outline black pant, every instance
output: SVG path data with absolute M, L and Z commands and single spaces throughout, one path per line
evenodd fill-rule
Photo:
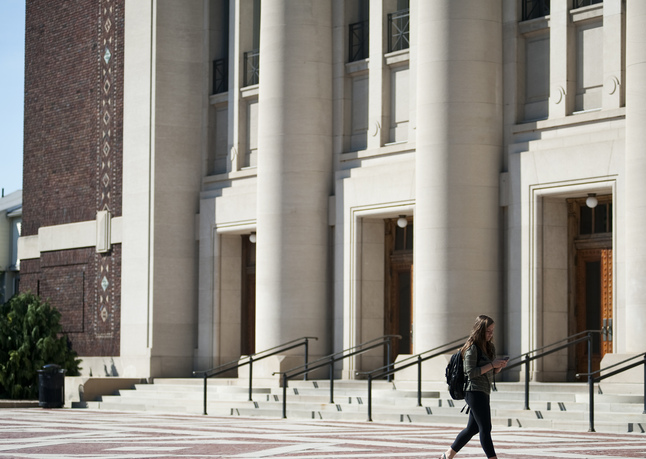
M 480 443 L 488 459 L 496 456 L 491 436 L 492 429 L 490 407 L 490 395 L 484 392 L 474 391 L 467 391 L 465 394 L 465 400 L 470 409 L 467 426 L 459 433 L 451 447 L 454 451 L 459 452 L 469 441 L 476 433 L 480 433 Z

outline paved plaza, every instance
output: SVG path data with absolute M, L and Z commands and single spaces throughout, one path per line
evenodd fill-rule
M 0 458 L 122 458 L 307 458 L 438 458 L 459 431 L 458 427 L 428 425 L 288 420 L 131 412 L 29 408 L 29 409 L 0 409 Z M 499 459 L 563 458 L 572 459 L 646 458 L 646 434 L 614 434 L 558 432 L 511 429 L 494 429 L 494 439 Z M 458 457 L 463 458 L 480 458 L 485 457 L 475 437 Z

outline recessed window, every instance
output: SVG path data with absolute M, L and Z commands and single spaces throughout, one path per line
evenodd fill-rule
M 227 58 L 221 58 L 213 61 L 213 94 L 218 94 L 223 93 L 228 91 L 228 62 Z
M 349 25 L 349 62 L 352 62 L 368 58 L 369 52 L 369 21 L 366 20 Z
M 579 235 L 587 235 L 607 233 L 612 233 L 612 202 L 602 203 L 600 202 L 596 207 L 590 208 L 584 204 L 580 206 L 580 222 Z
M 388 52 L 397 51 L 410 48 L 410 44 L 409 40 L 410 36 L 410 13 L 408 0 L 403 1 L 399 0 L 397 4 L 398 10 L 395 12 L 388 15 L 388 31 L 389 35 L 388 40 Z
M 522 0 L 522 20 L 527 20 L 540 18 L 546 16 L 550 14 L 550 0 Z
M 585 6 L 589 6 L 595 4 L 603 3 L 603 0 L 573 0 L 573 9 L 580 8 Z
M 261 5 L 260 0 L 253 0 L 252 29 L 252 45 L 253 49 L 244 53 L 243 59 L 244 61 L 244 79 L 243 86 L 250 86 L 259 84 L 259 61 L 260 35 Z
M 394 250 L 395 252 L 404 251 L 413 251 L 413 225 L 412 221 L 409 221 L 406 227 L 402 228 L 396 225 L 395 226 L 395 239 Z

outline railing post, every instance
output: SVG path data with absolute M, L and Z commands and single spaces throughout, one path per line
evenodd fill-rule
M 333 396 L 334 390 L 334 358 L 330 356 L 329 370 L 330 392 L 330 399 L 329 403 L 332 404 L 334 403 L 334 394 Z
M 387 351 L 387 355 L 388 369 L 390 372 L 392 370 L 391 353 L 391 338 L 388 338 L 386 342 Z M 392 381 L 392 373 L 387 374 L 387 381 L 390 382 Z
M 252 401 L 252 389 L 253 369 L 253 358 L 250 354 L 249 359 L 250 359 L 249 366 L 249 401 Z
M 368 377 L 368 422 L 372 422 L 372 375 L 369 374 Z
M 644 360 L 643 364 L 644 374 L 644 409 L 642 414 L 646 414 L 646 354 L 644 354 Z
M 589 432 L 595 432 L 594 425 L 594 378 L 592 374 L 592 335 L 589 331 L 587 335 L 588 359 L 588 374 L 589 396 Z
M 530 410 L 529 403 L 529 377 L 530 373 L 529 364 L 530 360 L 529 359 L 529 355 L 526 355 L 525 358 L 525 404 L 524 409 L 526 410 Z
M 416 406 L 422 406 L 421 400 L 422 396 L 421 397 L 422 391 L 422 359 L 420 355 L 418 355 L 418 370 L 417 399 L 418 405 Z
M 308 379 L 308 356 L 309 350 L 308 339 L 306 336 L 305 341 L 305 356 L 304 363 L 305 367 L 304 380 L 307 381 Z
M 207 415 L 207 374 L 205 371 L 204 376 L 204 388 L 203 407 L 203 414 L 206 415 Z
M 286 406 L 287 386 L 287 377 L 286 373 L 283 373 L 283 411 L 282 415 L 283 419 L 287 419 L 286 412 Z

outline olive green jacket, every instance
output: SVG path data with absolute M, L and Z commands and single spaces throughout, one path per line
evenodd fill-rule
M 483 351 L 478 352 L 477 346 L 474 343 L 466 352 L 463 360 L 464 368 L 464 372 L 468 377 L 468 383 L 465 391 L 478 391 L 490 394 L 492 385 L 493 383 L 494 371 L 492 370 L 484 374 L 480 374 L 480 367 L 481 367 L 493 362 Z

